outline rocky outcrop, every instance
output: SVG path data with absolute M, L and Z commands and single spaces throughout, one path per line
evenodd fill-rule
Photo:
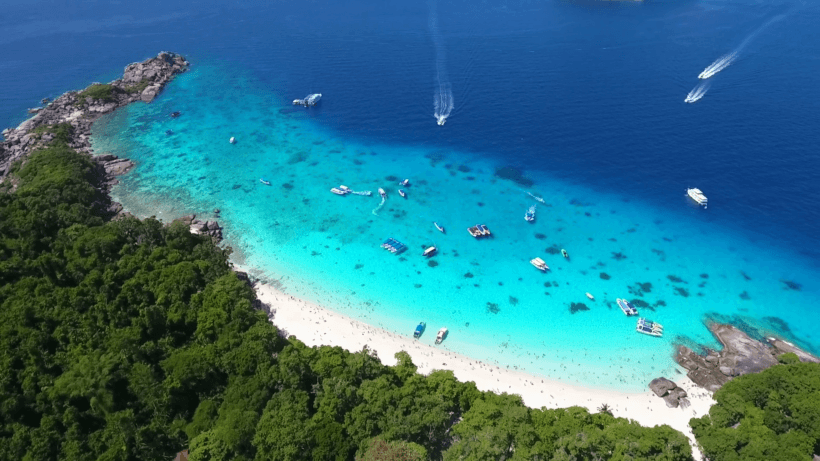
M 795 352 L 802 361 L 820 362 L 817 358 L 803 351 L 784 341 L 769 338 L 767 343 L 755 340 L 734 326 L 721 324 L 711 324 L 710 329 L 723 346 L 723 351 L 707 350 L 706 355 L 700 355 L 685 346 L 679 346 L 674 359 L 683 367 L 688 370 L 687 376 L 698 385 L 712 392 L 716 391 L 733 377 L 758 372 L 778 364 L 777 356 L 786 352 Z
M 71 125 L 69 146 L 80 152 L 91 153 L 90 134 L 90 127 L 97 118 L 127 104 L 139 100 L 150 102 L 175 75 L 188 69 L 188 63 L 183 57 L 173 53 L 161 52 L 157 56 L 140 63 L 129 64 L 124 70 L 123 77 L 106 85 L 94 84 L 82 91 L 70 91 L 50 102 L 44 107 L 39 109 L 35 115 L 22 123 L 16 128 L 9 128 L 2 131 L 4 140 L 0 145 L 0 183 L 5 182 L 10 167 L 15 161 L 26 158 L 32 151 L 48 144 L 54 137 L 54 127 L 61 124 Z M 116 164 L 106 165 L 106 170 L 115 175 L 125 173 L 134 165 L 124 159 L 117 159 Z M 95 94 L 102 99 L 94 99 Z M 94 89 L 103 91 L 89 91 Z
M 650 382 L 649 387 L 657 396 L 663 398 L 669 408 L 676 408 L 680 406 L 682 408 L 687 408 L 690 404 L 685 391 L 677 386 L 674 382 L 665 378 L 661 377 L 655 379 Z

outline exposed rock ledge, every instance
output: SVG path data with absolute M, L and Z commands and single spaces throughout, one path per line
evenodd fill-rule
M 779 363 L 776 356 L 789 352 L 795 353 L 801 361 L 820 363 L 820 359 L 799 349 L 787 342 L 769 337 L 765 343 L 751 338 L 745 333 L 733 326 L 715 323 L 708 327 L 724 347 L 720 352 L 708 350 L 705 356 L 697 354 L 686 346 L 679 346 L 674 358 L 680 365 L 688 370 L 687 376 L 698 385 L 712 392 L 716 391 L 733 377 L 761 371 Z
M 5 181 L 10 166 L 19 159 L 25 159 L 32 151 L 45 145 L 53 139 L 53 134 L 43 129 L 33 132 L 39 127 L 68 123 L 73 127 L 69 146 L 80 152 L 91 153 L 90 128 L 93 122 L 101 116 L 127 104 L 139 100 L 150 103 L 170 80 L 177 74 L 186 71 L 189 64 L 183 57 L 173 53 L 161 52 L 157 56 L 140 63 L 129 64 L 124 70 L 123 77 L 110 83 L 111 88 L 104 99 L 94 99 L 90 97 L 84 97 L 82 91 L 70 91 L 57 98 L 14 129 L 8 128 L 1 133 L 5 139 L 0 145 L 0 183 Z M 116 181 L 113 176 L 126 173 L 134 164 L 125 159 L 118 159 L 112 155 L 103 160 L 97 159 L 98 163 L 102 164 L 106 175 L 103 188 L 110 188 Z M 91 85 L 85 91 L 95 87 Z

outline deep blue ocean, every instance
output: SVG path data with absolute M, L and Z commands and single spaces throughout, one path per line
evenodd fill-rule
M 226 207 L 229 241 L 246 264 L 295 293 L 392 330 L 409 332 L 418 318 L 460 325 L 449 347 L 540 374 L 599 386 L 631 388 L 653 373 L 671 371 L 671 343 L 715 345 L 702 321 L 715 316 L 785 337 L 815 351 L 819 351 L 820 197 L 820 95 L 816 24 L 820 23 L 820 5 L 799 2 L 703 1 L 664 2 L 564 1 L 410 2 L 378 2 L 78 2 L 45 1 L 5 6 L 0 23 L 0 126 L 16 126 L 41 99 L 120 76 L 123 66 L 167 50 L 184 54 L 194 66 L 151 105 L 135 105 L 99 122 L 94 147 L 132 158 L 141 164 L 114 193 L 129 209 L 147 216 L 164 199 L 177 214 Z M 663 343 L 637 336 L 614 305 L 615 297 L 642 297 L 651 307 L 645 314 L 667 325 Z M 330 196 L 328 188 L 356 182 L 371 190 L 390 187 L 387 208 L 373 215 L 378 200 Z M 391 234 L 413 245 L 404 267 L 393 272 L 377 244 Z M 522 359 L 540 354 L 587 358 L 583 372 Z M 609 366 L 623 352 L 642 359 L 647 372 L 588 372 Z M 494 240 L 481 247 L 464 230 L 479 220 L 498 230 Z M 433 242 L 443 250 L 437 267 L 414 261 L 418 246 Z M 683 100 L 704 81 L 697 76 L 714 63 L 725 67 L 706 81 L 703 98 L 689 105 Z M 317 91 L 325 95 L 317 108 L 293 110 L 288 101 Z M 525 191 L 544 198 L 535 226 L 527 227 L 522 214 L 533 202 Z M 408 201 L 398 202 L 391 176 L 413 176 Z M 700 209 L 684 196 L 686 187 L 700 187 L 709 198 L 709 209 Z M 554 270 L 539 281 L 526 260 L 543 256 Z M 435 124 L 435 101 L 454 102 L 444 127 Z M 260 175 L 291 185 L 279 194 L 259 187 Z M 504 166 L 519 170 L 527 180 L 516 183 L 493 174 Z M 577 267 L 560 267 L 565 261 L 545 249 L 567 246 Z M 590 311 L 543 311 L 550 306 L 575 303 L 589 303 Z M 366 272 L 336 266 L 362 256 Z M 172 128 L 166 113 L 182 109 L 184 114 Z M 224 152 L 228 136 L 240 138 L 235 151 Z M 436 234 L 433 220 L 448 226 L 447 237 Z M 219 192 L 196 181 L 225 186 Z M 596 301 L 588 302 L 583 293 L 595 292 Z M 655 291 L 639 289 L 651 281 Z M 164 137 L 170 127 L 179 137 Z

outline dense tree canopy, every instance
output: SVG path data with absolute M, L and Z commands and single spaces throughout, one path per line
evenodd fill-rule
M 690 421 L 693 430 L 706 455 L 713 461 L 758 460 L 811 460 L 813 455 L 820 453 L 820 363 L 799 363 L 795 354 L 785 354 L 781 361 L 787 364 L 775 366 L 759 373 L 741 376 L 724 385 L 714 396 L 717 404 L 712 407 L 708 415 Z
M 294 338 L 284 340 L 262 312 L 254 309 L 254 290 L 230 271 L 229 253 L 204 236 L 192 235 L 181 222 L 168 226 L 152 219 L 106 220 L 104 199 L 93 185 L 97 174 L 92 162 L 70 149 L 59 132 L 50 146 L 32 155 L 25 165 L 14 167 L 18 189 L 0 194 L 0 460 L 169 460 L 178 449 L 189 448 L 191 460 L 323 460 L 436 459 L 461 460 L 548 459 L 691 459 L 690 448 L 684 436 L 668 427 L 646 428 L 606 413 L 590 414 L 585 409 L 534 410 L 523 406 L 520 397 L 479 392 L 473 383 L 460 383 L 448 370 L 421 376 L 406 353 L 397 354 L 399 365 L 387 368 L 369 349 L 354 353 L 331 347 L 307 347 Z

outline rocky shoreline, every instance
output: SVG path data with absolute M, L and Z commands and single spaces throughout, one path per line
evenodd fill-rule
M 17 160 L 24 162 L 33 151 L 47 146 L 55 138 L 58 127 L 68 127 L 68 144 L 72 149 L 91 156 L 91 124 L 101 116 L 133 102 L 140 101 L 150 103 L 176 75 L 188 70 L 190 64 L 182 56 L 168 52 L 161 52 L 156 56 L 140 63 L 129 64 L 124 70 L 123 77 L 106 84 L 95 83 L 80 91 L 69 91 L 49 103 L 44 107 L 30 110 L 36 114 L 15 128 L 7 128 L 1 133 L 4 139 L 0 144 L 0 184 L 11 181 L 11 191 L 15 190 L 16 186 L 7 174 Z M 134 165 L 130 160 L 107 154 L 91 158 L 99 166 L 100 180 L 98 187 L 100 192 L 107 195 L 118 181 L 115 177 L 130 172 Z M 122 205 L 115 202 L 107 204 L 108 211 L 113 217 L 122 213 Z
M 720 352 L 706 348 L 706 354 L 702 355 L 683 345 L 678 346 L 675 356 L 675 361 L 688 371 L 687 376 L 698 385 L 712 392 L 716 391 L 723 385 L 734 377 L 761 371 L 779 363 L 777 357 L 786 353 L 794 353 L 800 361 L 820 363 L 820 359 L 783 340 L 772 338 L 766 338 L 766 342 L 755 340 L 739 329 L 731 325 L 714 323 L 708 326 L 710 330 L 724 347 Z

